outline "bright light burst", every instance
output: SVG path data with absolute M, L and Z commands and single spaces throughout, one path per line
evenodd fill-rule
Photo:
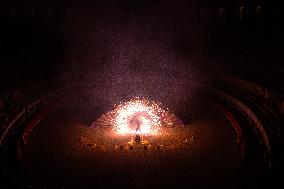
M 157 134 L 158 132 L 161 128 L 161 117 L 160 117 L 165 111 L 158 107 L 157 103 L 147 101 L 145 100 L 135 99 L 135 100 L 127 102 L 128 103 L 121 104 L 116 108 L 116 112 L 114 129 L 120 134 L 136 133 L 151 134 Z
M 178 125 L 183 125 L 181 121 L 172 114 L 169 113 L 168 110 L 164 110 L 159 107 L 157 103 L 143 99 L 135 98 L 135 99 L 125 103 L 121 103 L 114 108 L 115 109 L 103 115 L 96 121 L 96 125 L 101 126 L 111 126 L 115 133 L 122 135 L 132 134 L 136 134 L 153 135 L 159 134 L 163 126 L 170 127 Z

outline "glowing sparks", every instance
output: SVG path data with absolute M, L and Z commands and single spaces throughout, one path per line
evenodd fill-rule
M 172 114 L 165 110 L 159 107 L 157 103 L 142 99 L 137 98 L 131 101 L 117 105 L 113 110 L 103 115 L 96 121 L 96 125 L 107 126 L 105 125 L 111 126 L 115 133 L 122 135 L 130 134 L 134 134 L 153 135 L 159 134 L 163 126 L 167 127 L 170 126 L 183 125 L 181 121 Z
M 161 122 L 160 115 L 164 112 L 162 109 L 158 107 L 158 105 L 153 102 L 148 102 L 150 101 L 136 99 L 136 100 L 131 101 L 124 104 L 120 104 L 116 109 L 116 114 L 114 122 L 115 122 L 114 127 L 115 131 L 120 134 L 140 133 L 145 134 L 157 134 L 158 132 L 161 128 Z

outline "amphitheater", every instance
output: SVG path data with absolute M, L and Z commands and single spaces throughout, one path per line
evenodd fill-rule
M 284 102 L 283 67 L 284 39 L 281 33 L 281 22 L 283 11 L 279 4 L 265 3 L 261 1 L 248 2 L 219 0 L 214 5 L 205 0 L 200 3 L 193 1 L 184 2 L 177 5 L 169 3 L 162 9 L 160 3 L 133 3 L 129 2 L 108 4 L 100 3 L 92 4 L 94 8 L 77 9 L 65 8 L 60 9 L 27 7 L 23 8 L 1 8 L 0 22 L 5 26 L 1 30 L 0 67 L 0 188 L 219 188 L 254 188 L 280 188 L 284 186 L 283 179 L 284 148 L 283 127 Z M 115 133 L 112 126 L 98 127 L 96 120 L 114 109 L 116 104 L 130 100 L 138 96 L 160 103 L 162 107 L 176 116 L 176 126 L 162 126 L 159 134 L 141 134 L 141 141 L 135 142 L 135 134 L 120 135 Z M 174 42 L 174 48 L 167 47 Z M 185 24 L 193 25 L 193 29 Z

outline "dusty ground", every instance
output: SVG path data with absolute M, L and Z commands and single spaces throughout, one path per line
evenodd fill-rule
M 164 129 L 161 135 L 149 137 L 144 137 L 144 143 L 136 144 L 130 144 L 131 136 L 122 137 L 114 135 L 111 131 L 95 128 L 89 128 L 87 124 L 82 121 L 78 117 L 57 111 L 48 116 L 32 133 L 28 143 L 25 147 L 23 155 L 23 163 L 36 182 L 44 186 L 61 186 L 65 188 L 94 187 L 94 186 L 102 188 L 108 187 L 141 188 L 149 187 L 162 188 L 221 188 L 230 184 L 236 175 L 240 164 L 240 153 L 238 145 L 236 143 L 234 131 L 227 120 L 219 113 L 215 109 L 208 110 L 200 119 L 194 121 L 185 127 Z

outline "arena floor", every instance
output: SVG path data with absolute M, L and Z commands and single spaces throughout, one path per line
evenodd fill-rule
M 58 110 L 52 113 L 43 120 L 32 132 L 27 143 L 24 148 L 22 156 L 23 165 L 27 171 L 32 177 L 34 182 L 40 186 L 51 187 L 76 188 L 82 187 L 99 188 L 209 188 L 231 188 L 237 177 L 241 161 L 240 150 L 236 140 L 235 131 L 223 115 L 217 111 L 212 107 L 208 107 L 200 117 L 184 127 L 172 128 L 163 129 L 161 134 L 156 136 L 147 136 L 143 137 L 143 142 L 139 143 L 132 142 L 133 136 L 118 136 L 113 134 L 111 130 L 96 128 L 90 128 L 88 124 L 81 117 Z

